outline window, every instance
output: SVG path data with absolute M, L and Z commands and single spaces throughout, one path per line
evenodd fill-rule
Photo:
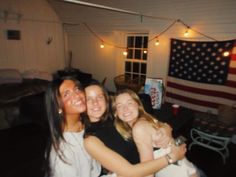
M 146 34 L 132 34 L 127 36 L 127 56 L 125 60 L 125 76 L 131 78 L 131 80 L 138 80 L 139 83 L 145 81 L 147 68 L 148 42 L 148 35 Z

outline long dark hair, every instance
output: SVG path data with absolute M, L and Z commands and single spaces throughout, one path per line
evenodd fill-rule
M 61 152 L 60 147 L 60 142 L 65 140 L 63 136 L 64 126 L 66 123 L 65 114 L 63 110 L 63 105 L 60 98 L 61 96 L 59 90 L 60 87 L 62 83 L 66 80 L 72 80 L 80 90 L 83 90 L 83 88 L 79 81 L 72 77 L 60 77 L 62 78 L 57 78 L 52 81 L 49 85 L 46 91 L 45 96 L 45 104 L 48 123 L 50 136 L 48 141 L 46 150 L 45 157 L 46 162 L 45 169 L 46 174 L 49 175 L 51 171 L 50 168 L 50 153 L 53 147 L 59 158 L 61 158 L 64 162 L 63 157 L 63 152 Z

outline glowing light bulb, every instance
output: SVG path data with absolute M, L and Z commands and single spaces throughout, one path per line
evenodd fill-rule
M 155 43 L 155 44 L 157 47 L 160 43 L 158 39 L 157 39 Z
M 101 43 L 100 48 L 104 48 L 105 47 L 103 43 L 102 45 Z
M 227 51 L 226 50 L 223 54 L 224 57 L 228 57 L 230 53 Z
M 147 50 L 144 50 L 143 53 L 146 54 L 147 54 Z
M 127 56 L 128 52 L 127 51 L 123 51 L 123 55 L 126 56 Z
M 187 29 L 184 34 L 185 37 L 188 37 L 189 34 L 188 29 Z

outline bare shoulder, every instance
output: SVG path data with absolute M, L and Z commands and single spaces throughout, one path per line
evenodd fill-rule
M 142 118 L 140 118 L 134 125 L 132 129 L 132 130 L 135 134 L 138 133 L 142 133 L 142 134 L 150 129 L 152 129 L 152 127 L 150 123 L 146 120 Z
M 89 136 L 85 138 L 84 141 L 84 145 L 86 149 L 91 148 L 89 147 L 93 147 L 97 145 L 103 145 L 103 142 L 96 137 L 94 136 Z

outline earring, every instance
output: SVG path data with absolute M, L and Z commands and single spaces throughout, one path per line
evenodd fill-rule
M 60 114 L 62 114 L 63 110 L 62 112 L 62 109 L 59 109 L 58 112 Z

